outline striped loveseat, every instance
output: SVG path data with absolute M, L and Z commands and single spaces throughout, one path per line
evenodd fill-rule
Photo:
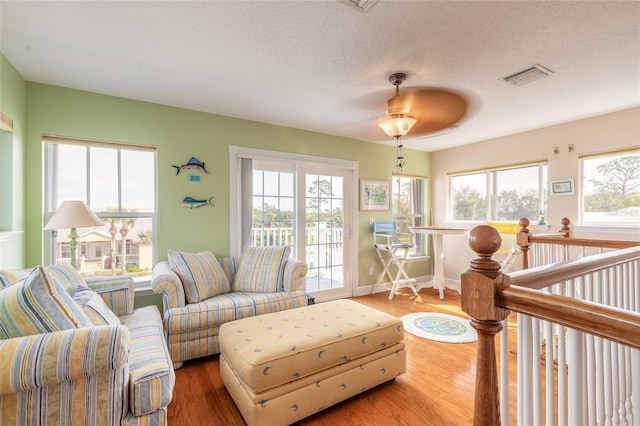
M 164 338 L 160 314 L 156 305 L 133 309 L 134 291 L 132 278 L 109 279 L 86 283 L 74 268 L 67 264 L 16 271 L 0 271 L 0 424 L 4 426 L 27 425 L 167 425 L 167 407 L 172 398 L 175 376 Z
M 289 257 L 291 246 L 273 247 L 246 247 L 241 257 L 216 258 L 211 252 L 189 253 L 168 250 L 168 260 L 157 263 L 153 268 L 152 288 L 155 293 L 162 294 L 164 311 L 163 320 L 169 350 L 175 368 L 179 368 L 184 361 L 219 353 L 218 332 L 222 324 L 241 318 L 306 306 L 313 302 L 313 298 L 305 293 L 306 263 Z

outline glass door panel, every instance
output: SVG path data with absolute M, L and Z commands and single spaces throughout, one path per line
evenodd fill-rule
M 306 291 L 317 296 L 322 292 L 322 299 L 351 296 L 351 282 L 346 282 L 345 277 L 349 276 L 345 270 L 345 246 L 349 242 L 345 240 L 347 225 L 345 210 L 345 187 L 348 181 L 345 171 L 337 170 L 327 173 L 326 169 L 321 173 L 315 173 L 305 170 L 302 188 L 300 188 L 305 200 L 304 235 L 299 241 L 304 241 L 304 258 L 307 263 Z

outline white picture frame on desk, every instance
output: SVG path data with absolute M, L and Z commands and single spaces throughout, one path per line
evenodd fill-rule
M 390 184 L 388 180 L 368 179 L 360 179 L 360 211 L 388 211 L 390 208 Z

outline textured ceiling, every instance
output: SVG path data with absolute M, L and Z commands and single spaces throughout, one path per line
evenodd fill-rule
M 344 1 L 0 1 L 0 6 L 0 50 L 26 80 L 202 111 L 377 142 L 392 143 L 375 123 L 385 114 L 386 100 L 395 93 L 386 76 L 401 70 L 409 75 L 403 87 L 421 86 L 450 88 L 463 94 L 470 100 L 470 111 L 456 129 L 441 134 L 405 139 L 405 146 L 426 151 L 433 151 L 633 107 L 640 105 L 640 1 L 450 1 L 380 1 L 366 12 Z M 517 88 L 500 79 L 538 63 L 554 72 L 551 76 Z

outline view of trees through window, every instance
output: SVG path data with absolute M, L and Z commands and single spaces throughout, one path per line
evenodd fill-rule
M 254 170 L 253 194 L 253 244 L 257 246 L 265 246 L 293 244 L 294 214 L 294 173 L 262 170 Z M 305 216 L 307 228 L 322 226 L 326 228 L 342 228 L 343 214 L 343 206 L 339 196 L 336 191 L 342 192 L 342 181 L 335 185 L 332 181 L 336 177 L 308 175 L 306 185 L 306 209 Z
M 458 221 L 516 221 L 524 217 L 537 221 L 546 208 L 547 196 L 547 164 L 527 166 L 456 175 L 450 177 L 450 193 L 451 219 Z
M 253 204 L 250 245 L 259 246 L 292 245 L 291 256 L 297 259 L 304 260 L 307 266 L 306 282 L 308 291 L 340 291 L 344 290 L 345 220 L 345 186 L 347 173 L 333 169 L 330 173 L 317 173 L 318 168 L 297 168 L 294 172 L 286 163 L 275 165 L 273 161 L 265 166 L 256 160 L 253 164 Z
M 85 202 L 106 225 L 77 229 L 76 267 L 82 274 L 102 276 L 128 274 L 138 281 L 149 280 L 153 264 L 153 224 L 155 216 L 155 152 L 153 148 L 132 147 L 125 145 L 87 141 L 45 138 L 47 163 L 46 192 L 47 217 L 51 217 L 61 203 L 67 200 L 80 200 Z M 52 234 L 50 250 L 53 264 L 70 262 L 71 254 L 68 237 L 70 229 L 57 229 Z
M 587 156 L 582 159 L 582 166 L 583 222 L 587 224 L 593 223 L 608 224 L 618 224 L 622 223 L 640 225 L 640 152 L 628 152 L 620 154 L 614 154 L 603 156 Z

